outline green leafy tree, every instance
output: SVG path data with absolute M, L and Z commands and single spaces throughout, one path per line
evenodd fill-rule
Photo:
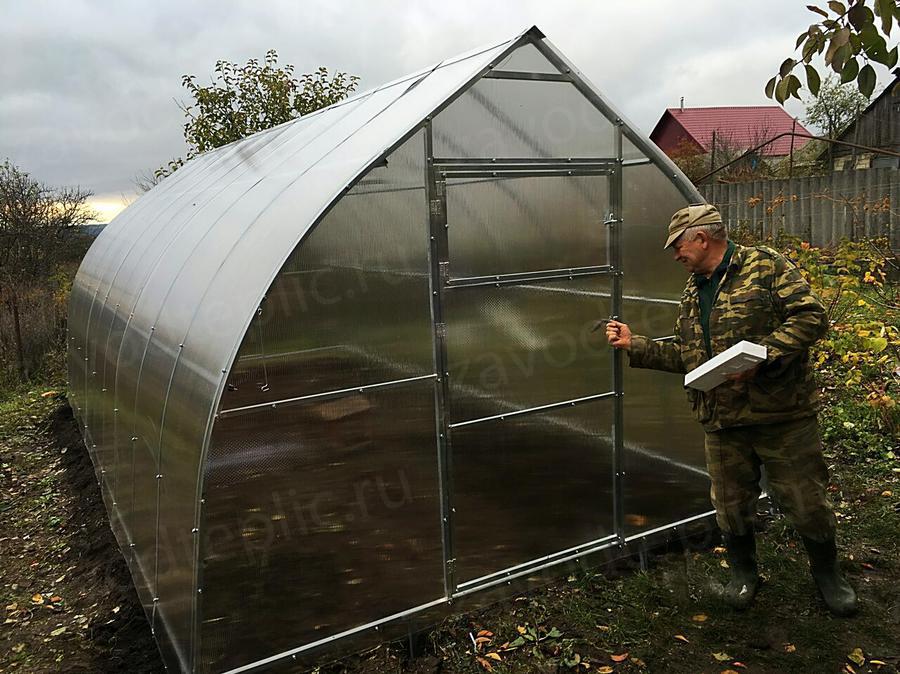
M 844 84 L 831 74 L 822 84 L 817 96 L 810 98 L 807 102 L 804 122 L 820 130 L 829 138 L 837 138 L 852 122 L 856 120 L 869 103 L 869 97 L 863 94 L 850 84 Z
M 13 352 L 19 377 L 27 382 L 35 359 L 34 348 L 25 338 L 26 305 L 34 304 L 35 295 L 48 294 L 62 266 L 79 258 L 87 246 L 77 227 L 91 221 L 95 216 L 86 202 L 91 193 L 76 187 L 52 188 L 42 184 L 7 160 L 0 167 L 0 296 L 12 337 L 12 345 L 7 345 L 5 339 L 0 340 L 0 348 L 5 358 L 7 347 Z
M 825 65 L 839 75 L 842 83 L 856 82 L 859 92 L 870 98 L 876 86 L 877 74 L 874 65 L 893 69 L 898 63 L 898 48 L 896 44 L 891 47 L 888 43 L 895 23 L 900 21 L 900 0 L 849 0 L 846 4 L 837 0 L 830 0 L 824 9 L 813 4 L 806 7 L 820 19 L 798 36 L 795 47 L 800 53 L 798 58 L 788 58 L 783 61 L 777 74 L 768 81 L 765 88 L 765 94 L 783 104 L 790 97 L 801 98 L 799 92 L 804 86 L 794 71 L 801 63 L 806 76 L 806 86 L 814 97 L 820 94 L 821 74 L 811 60 L 824 52 Z
M 219 147 L 341 101 L 356 90 L 359 78 L 340 71 L 331 73 L 324 66 L 295 78 L 293 65 L 278 66 L 277 51 L 268 50 L 263 63 L 251 58 L 244 66 L 224 60 L 216 62 L 214 79 L 209 86 L 200 86 L 195 75 L 183 75 L 182 84 L 192 97 L 192 102 L 179 104 L 187 119 L 183 128 L 189 159 L 200 153 Z M 150 176 L 143 174 L 136 177 L 135 184 L 141 191 L 146 191 L 184 164 L 184 159 L 176 158 Z

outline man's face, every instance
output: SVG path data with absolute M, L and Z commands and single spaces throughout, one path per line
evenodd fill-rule
M 689 273 L 699 273 L 705 269 L 703 264 L 708 253 L 708 248 L 705 244 L 706 239 L 702 234 L 688 228 L 671 247 L 673 254 L 675 260 L 683 265 Z

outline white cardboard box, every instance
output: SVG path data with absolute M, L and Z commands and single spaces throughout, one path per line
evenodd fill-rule
M 767 353 L 767 347 L 748 341 L 741 341 L 690 372 L 685 376 L 684 385 L 706 392 L 724 382 L 727 375 L 742 372 L 751 368 L 766 359 Z

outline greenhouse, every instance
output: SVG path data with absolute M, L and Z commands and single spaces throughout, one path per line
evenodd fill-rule
M 682 173 L 534 27 L 508 40 L 460 55 L 314 113 L 196 157 L 125 210 L 98 237 L 78 272 L 71 299 L 69 329 L 70 398 L 97 472 L 112 525 L 167 666 L 182 671 L 244 671 L 298 664 L 316 653 L 344 653 L 480 601 L 590 556 L 623 554 L 672 529 L 710 517 L 701 427 L 692 419 L 679 376 L 629 368 L 595 327 L 602 318 L 622 317 L 637 331 L 663 340 L 671 336 L 685 274 L 661 248 L 671 212 L 703 199 Z

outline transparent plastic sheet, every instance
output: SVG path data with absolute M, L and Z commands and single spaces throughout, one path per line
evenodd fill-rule
M 262 658 L 442 597 L 443 577 L 433 380 L 220 418 L 215 427 L 207 464 L 202 641 L 202 668 L 217 671 L 244 664 L 249 654 Z
M 683 386 L 683 375 L 626 367 L 624 373 L 624 412 L 625 462 L 624 501 L 626 537 L 686 518 L 710 510 L 709 483 L 705 465 L 703 429 L 693 416 Z
M 446 295 L 447 347 L 450 377 L 449 419 L 454 423 L 612 391 L 611 361 L 603 330 L 591 331 L 598 319 L 608 316 L 610 284 L 607 276 L 600 276 L 589 279 L 560 280 L 529 283 L 522 286 L 459 288 Z
M 454 505 L 454 534 L 458 581 L 465 582 L 578 545 L 602 538 L 613 533 L 612 399 L 602 399 L 582 405 L 481 423 L 452 430 Z
M 494 70 L 504 71 L 558 74 L 559 72 L 540 52 L 533 44 L 528 43 L 512 52 L 511 54 L 494 66 Z
M 427 205 L 424 188 L 424 143 L 421 133 L 414 136 L 388 158 L 387 166 L 374 168 L 334 208 L 284 264 L 248 330 L 223 394 L 221 408 L 225 409 L 426 374 L 433 372 L 426 229 Z
M 451 278 L 455 278 L 607 264 L 606 247 L 607 227 L 603 224 L 609 207 L 607 178 L 603 176 L 492 178 L 447 181 L 447 211 Z
M 434 121 L 435 155 L 442 157 L 535 157 L 539 158 L 594 157 L 614 157 L 614 126 L 568 82 L 489 79 L 483 79 L 438 115 Z
M 679 300 L 688 275 L 682 266 L 674 261 L 671 250 L 663 251 L 669 222 L 673 212 L 689 204 L 668 177 L 655 165 L 626 166 L 623 170 L 623 243 L 624 295 Z

